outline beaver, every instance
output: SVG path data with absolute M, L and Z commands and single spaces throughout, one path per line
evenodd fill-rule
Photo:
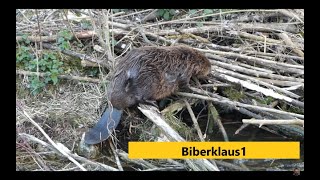
M 115 68 L 113 75 L 107 89 L 107 97 L 110 103 L 108 107 L 96 125 L 85 134 L 85 143 L 90 144 L 96 144 L 101 142 L 108 138 L 111 133 L 117 126 L 120 120 L 124 108 L 133 106 L 139 103 L 155 104 L 156 101 L 171 95 L 179 89 L 189 89 L 189 82 L 191 77 L 193 76 L 201 79 L 206 77 L 211 70 L 211 65 L 208 59 L 201 52 L 184 45 L 178 45 L 180 46 L 161 47 L 147 46 L 133 49 L 129 52 L 121 59 L 119 61 Z

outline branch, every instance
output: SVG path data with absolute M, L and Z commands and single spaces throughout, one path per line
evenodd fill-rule
M 202 143 L 203 141 L 204 143 L 204 138 L 198 123 L 196 118 L 189 103 L 184 99 L 185 104 L 192 120 L 194 124 L 194 126 L 197 131 L 199 137 Z
M 58 37 L 57 35 L 53 35 L 51 36 L 27 36 L 27 39 L 32 42 L 41 42 L 39 41 L 46 42 L 50 42 L 57 41 Z M 84 31 L 82 32 L 75 32 L 73 37 L 74 39 L 76 35 L 76 38 L 81 39 L 90 38 L 96 35 L 97 34 L 93 31 Z M 16 36 L 16 41 L 20 42 L 24 40 L 22 36 Z
M 304 52 L 303 52 L 297 47 L 298 46 L 294 44 L 291 40 L 287 34 L 283 33 L 279 33 L 278 36 L 282 39 L 284 40 L 285 44 L 286 44 L 291 47 L 293 51 L 301 57 L 304 57 Z
M 186 93 L 182 92 L 178 92 L 175 94 L 187 97 L 196 98 L 211 101 L 214 103 L 220 103 L 225 104 L 231 106 L 236 106 L 250 109 L 255 110 L 263 111 L 280 114 L 293 116 L 299 118 L 304 119 L 304 115 L 288 112 L 283 111 L 275 109 L 264 107 L 257 106 L 253 105 L 246 104 L 233 101 L 230 100 L 226 98 L 222 99 L 210 97 L 205 96 L 196 94 Z
M 277 74 L 273 74 L 269 72 L 263 72 L 255 70 L 242 67 L 234 65 L 233 64 L 232 62 L 224 63 L 225 62 L 220 62 L 213 60 L 209 59 L 211 64 L 213 64 L 230 70 L 239 72 L 250 75 L 258 77 L 266 77 L 272 79 L 276 79 L 290 81 L 304 82 L 304 79 L 291 77 L 279 75 Z M 206 56 L 210 58 L 211 57 L 210 54 L 206 54 Z
M 301 74 L 301 75 L 304 74 L 304 66 L 300 65 L 295 65 L 279 62 L 267 60 L 260 58 L 254 57 L 236 53 L 230 52 L 226 52 L 214 50 L 206 50 L 197 48 L 193 48 L 195 49 L 205 53 L 209 53 L 216 54 L 232 58 L 238 58 L 254 63 L 264 66 L 270 67 L 270 68 L 282 70 L 282 71 L 287 72 Z
M 281 125 L 279 124 L 284 125 L 299 125 L 304 126 L 304 120 L 297 119 L 287 120 L 288 119 L 284 120 L 282 120 L 276 119 L 278 120 L 273 120 L 267 119 L 269 120 L 263 119 L 264 120 L 260 119 L 243 119 L 242 122 L 246 124 L 257 124 L 261 126 L 264 125 Z
M 87 77 L 83 77 L 67 75 L 58 75 L 59 78 L 71 80 L 84 81 L 96 83 L 98 83 L 102 82 L 101 80 Z M 16 70 L 16 74 L 22 75 L 33 76 L 31 75 L 36 75 L 41 77 L 45 77 L 46 75 L 46 73 L 34 72 L 27 71 L 21 70 Z
M 147 105 L 141 104 L 139 104 L 138 109 L 154 123 L 159 127 L 169 140 L 184 142 L 185 140 L 175 131 L 166 123 L 163 117 L 160 113 L 155 107 Z M 186 161 L 190 167 L 194 170 L 206 170 L 219 171 L 219 169 L 214 165 L 207 160 L 206 159 L 202 159 L 190 160 L 186 159 Z M 196 163 L 199 166 L 195 166 Z
M 43 47 L 49 49 L 57 51 L 67 55 L 76 57 L 82 59 L 80 60 L 85 60 L 96 63 L 100 64 L 105 67 L 108 68 L 110 68 L 110 65 L 106 64 L 104 61 L 100 60 L 98 60 L 85 54 L 78 53 L 70 50 L 62 50 L 59 48 L 55 46 L 53 46 L 47 43 L 43 43 Z M 107 61 L 108 61 L 108 59 L 104 60 Z
M 278 92 L 286 95 L 290 97 L 298 99 L 300 96 L 282 88 L 280 88 L 276 86 L 270 84 L 252 77 L 240 74 L 232 71 L 226 70 L 222 68 L 215 68 L 215 71 L 221 73 L 228 75 L 233 76 L 237 78 L 242 79 L 247 81 L 248 80 L 264 86 L 274 90 Z
M 265 95 L 268 96 L 270 96 L 276 99 L 283 100 L 289 103 L 303 108 L 304 107 L 304 103 L 286 96 L 280 94 L 275 92 L 271 89 L 267 89 L 251 83 L 250 82 L 238 79 L 224 74 L 217 73 L 213 75 L 233 83 L 239 84 L 246 88 L 260 92 Z

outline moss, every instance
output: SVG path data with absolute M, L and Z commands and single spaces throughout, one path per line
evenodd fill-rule
M 269 97 L 261 98 L 255 98 L 256 101 L 262 104 L 264 104 L 268 105 L 275 101 L 275 99 L 271 97 L 267 96 Z
M 223 92 L 228 98 L 232 100 L 239 101 L 239 100 L 244 98 L 246 96 L 241 92 L 243 91 L 239 91 L 231 87 L 227 87 Z
M 280 105 L 281 109 L 287 112 L 290 112 L 300 114 L 304 114 L 304 110 L 300 108 L 286 104 L 287 103 L 281 103 Z

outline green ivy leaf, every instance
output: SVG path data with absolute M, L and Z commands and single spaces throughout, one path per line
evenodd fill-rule
M 65 41 L 66 40 L 62 37 L 59 37 L 58 39 L 58 43 L 61 43 Z
M 210 14 L 214 13 L 213 12 L 213 10 L 211 9 L 204 9 L 204 13 L 205 15 Z
M 58 80 L 58 79 L 57 75 L 51 75 L 51 79 L 54 85 L 57 84 Z
M 203 25 L 203 23 L 199 22 L 196 24 L 198 27 L 202 27 Z
M 171 14 L 169 15 L 175 15 L 176 13 L 174 9 L 170 9 L 169 13 Z
M 113 13 L 121 12 L 120 11 L 120 9 L 112 9 Z
M 198 11 L 194 9 L 191 10 L 190 9 L 188 13 L 190 16 L 193 15 Z
M 159 9 L 158 12 L 159 17 L 160 16 L 164 16 L 162 15 L 166 12 L 165 11 L 164 9 Z
M 163 16 L 163 17 L 165 20 L 169 20 L 170 18 L 170 13 L 167 11 L 166 11 Z

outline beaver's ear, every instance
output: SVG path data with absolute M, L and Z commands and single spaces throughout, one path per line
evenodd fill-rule
M 165 73 L 164 76 L 166 82 L 168 82 L 172 83 L 176 81 L 177 79 L 177 75 L 173 73 Z
M 131 88 L 133 83 L 133 80 L 134 79 L 130 78 L 126 80 L 125 85 L 125 92 L 129 92 Z
M 128 92 L 129 92 L 133 84 L 133 80 L 137 78 L 138 74 L 138 68 L 134 67 L 132 68 L 131 68 L 126 72 L 127 78 L 125 84 L 125 91 Z
M 134 68 L 130 68 L 126 73 L 128 79 L 137 78 L 138 74 L 138 68 L 136 67 L 132 67 Z

